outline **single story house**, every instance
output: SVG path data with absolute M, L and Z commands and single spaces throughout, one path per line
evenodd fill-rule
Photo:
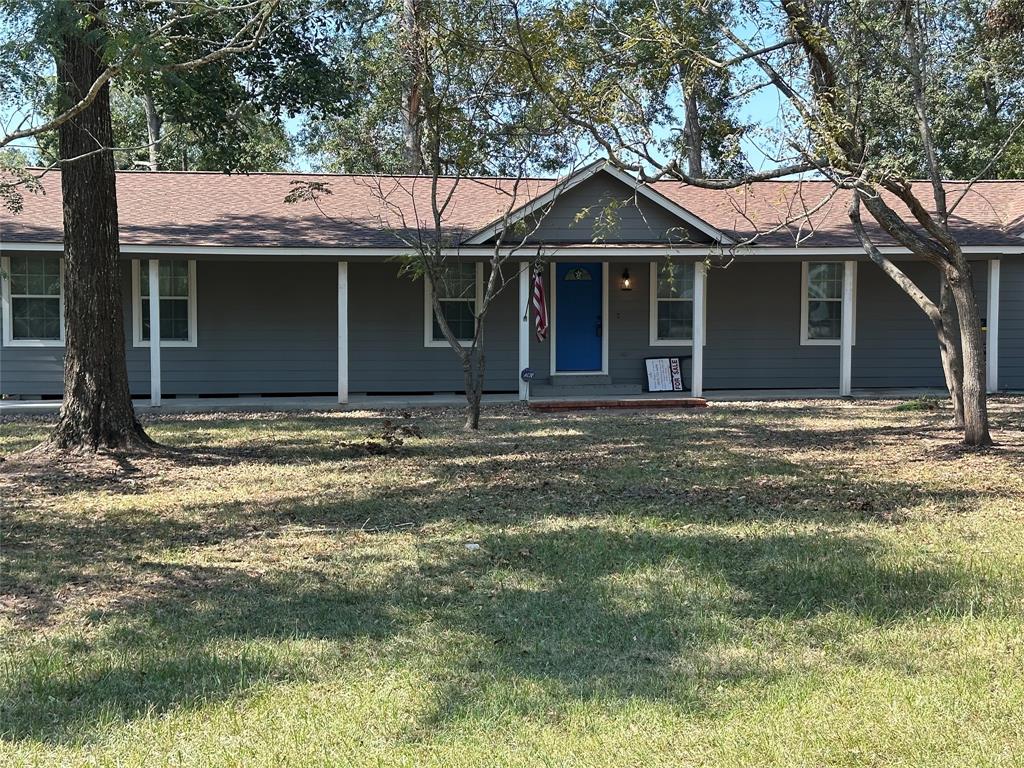
M 847 217 L 848 198 L 823 181 L 773 181 L 720 192 L 665 181 L 646 185 L 600 161 L 561 179 L 440 179 L 447 260 L 451 265 L 442 303 L 459 337 L 471 336 L 488 260 L 495 247 L 516 248 L 503 277 L 508 283 L 490 310 L 485 327 L 488 392 L 518 392 L 521 398 L 579 392 L 617 394 L 640 392 L 647 386 L 647 358 L 678 358 L 687 390 L 756 389 L 942 387 L 937 339 L 921 311 L 863 253 Z M 432 319 L 429 285 L 398 273 L 410 239 L 431 231 L 430 178 L 335 175 L 120 172 L 118 176 L 125 340 L 132 395 L 151 398 L 247 395 L 373 394 L 461 392 L 461 368 Z M 0 213 L 2 280 L 0 395 L 23 398 L 60 397 L 62 389 L 63 335 L 62 237 L 59 177 L 49 174 L 42 195 L 27 195 L 23 213 Z M 954 229 L 973 262 L 978 300 L 986 324 L 988 389 L 1024 389 L 1024 182 L 984 181 L 970 187 L 950 181 Z M 931 296 L 938 293 L 938 273 L 872 228 L 875 241 Z M 543 263 L 551 333 L 539 341 L 529 312 L 532 266 Z M 329 185 L 319 201 L 285 202 L 296 180 Z M 154 325 L 162 343 L 150 346 Z

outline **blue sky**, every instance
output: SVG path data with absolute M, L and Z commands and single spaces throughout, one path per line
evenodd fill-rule
M 769 156 L 762 144 L 765 134 L 776 133 L 779 126 L 782 107 L 780 95 L 774 87 L 766 87 L 754 92 L 737 110 L 741 121 L 757 126 L 752 134 L 744 137 L 740 143 L 748 161 L 754 170 L 763 170 L 776 164 L 775 159 Z M 755 45 L 763 44 L 771 35 L 768 30 L 752 26 L 748 21 L 747 25 L 737 28 L 738 33 Z M 22 115 L 19 104 L 0 104 L 0 120 L 5 128 L 19 121 Z M 300 171 L 312 170 L 310 159 L 298 149 L 292 159 L 291 170 Z M 285 118 L 286 127 L 294 137 L 302 128 L 303 117 Z M 33 143 L 30 138 L 13 146 L 31 155 Z
M 755 94 L 739 111 L 740 118 L 745 122 L 752 123 L 765 128 L 770 128 L 778 123 L 780 100 L 777 91 L 773 88 L 765 88 Z M 774 161 L 765 154 L 760 145 L 754 138 L 745 137 L 741 143 L 751 165 L 755 171 L 773 166 Z M 310 159 L 298 150 L 293 158 L 290 170 L 302 172 L 312 170 Z M 286 127 L 292 135 L 297 135 L 302 126 L 302 117 L 285 118 Z M 5 125 L 9 125 L 15 118 L 17 111 L 9 105 L 4 105 L 0 112 Z M 26 151 L 31 147 L 31 141 L 27 140 L 14 145 Z

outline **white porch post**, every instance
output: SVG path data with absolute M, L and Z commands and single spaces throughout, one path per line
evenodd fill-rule
M 987 299 L 987 323 L 986 346 L 987 374 L 987 393 L 994 393 L 999 391 L 998 376 L 999 317 L 1000 281 L 1000 259 L 991 259 L 989 265 Z
M 529 367 L 530 351 L 530 315 L 529 310 L 531 297 L 530 292 L 530 262 L 521 262 L 520 266 L 519 281 L 519 334 L 518 369 L 520 373 L 518 387 L 520 400 L 526 402 L 529 398 L 529 382 L 522 379 L 521 372 Z
M 854 322 L 854 301 L 855 261 L 845 261 L 844 266 L 841 312 L 840 396 L 850 396 L 852 392 L 852 353 Z
M 702 397 L 703 387 L 703 351 L 705 331 L 704 327 L 706 292 L 706 264 L 702 262 L 696 262 L 695 269 L 692 333 L 692 350 L 691 393 L 693 397 Z
M 344 261 L 338 261 L 337 295 L 338 321 L 337 335 L 338 349 L 338 402 L 343 404 L 348 402 L 349 396 L 349 365 L 348 332 L 348 263 Z
M 150 340 L 151 406 L 160 406 L 162 397 L 161 388 L 161 338 L 159 292 L 159 259 L 150 259 L 148 265 Z

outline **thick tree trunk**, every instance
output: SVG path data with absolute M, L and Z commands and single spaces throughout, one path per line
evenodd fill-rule
M 980 315 L 974 295 L 971 269 L 966 259 L 960 258 L 955 271 L 951 269 L 948 276 L 949 286 L 955 301 L 961 333 L 961 346 L 963 362 L 964 443 L 973 446 L 985 446 L 991 444 L 987 411 L 986 378 L 984 351 Z
M 154 445 L 137 421 L 130 398 L 126 365 L 120 275 L 115 169 L 112 152 L 95 150 L 113 145 L 108 87 L 104 86 L 94 102 L 76 117 L 59 128 L 59 150 L 63 163 L 61 180 L 63 196 L 66 331 L 64 399 L 57 425 L 46 443 L 49 447 L 66 450 L 137 449 Z M 74 3 L 73 12 L 89 22 L 69 26 L 59 41 L 56 56 L 56 74 L 66 100 L 79 100 L 101 71 L 102 22 L 96 16 L 103 9 L 103 0 Z
M 954 299 L 946 277 L 940 274 L 941 283 L 939 309 L 943 333 L 940 333 L 940 343 L 941 359 L 945 378 L 950 395 L 954 413 L 954 425 L 961 430 L 964 426 L 963 385 L 963 362 L 960 349 L 955 340 L 955 331 L 959 326 Z

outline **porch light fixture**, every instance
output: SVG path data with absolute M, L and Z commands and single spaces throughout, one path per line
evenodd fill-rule
M 621 278 L 621 289 L 624 291 L 632 291 L 632 284 L 630 274 L 628 268 L 623 271 Z

